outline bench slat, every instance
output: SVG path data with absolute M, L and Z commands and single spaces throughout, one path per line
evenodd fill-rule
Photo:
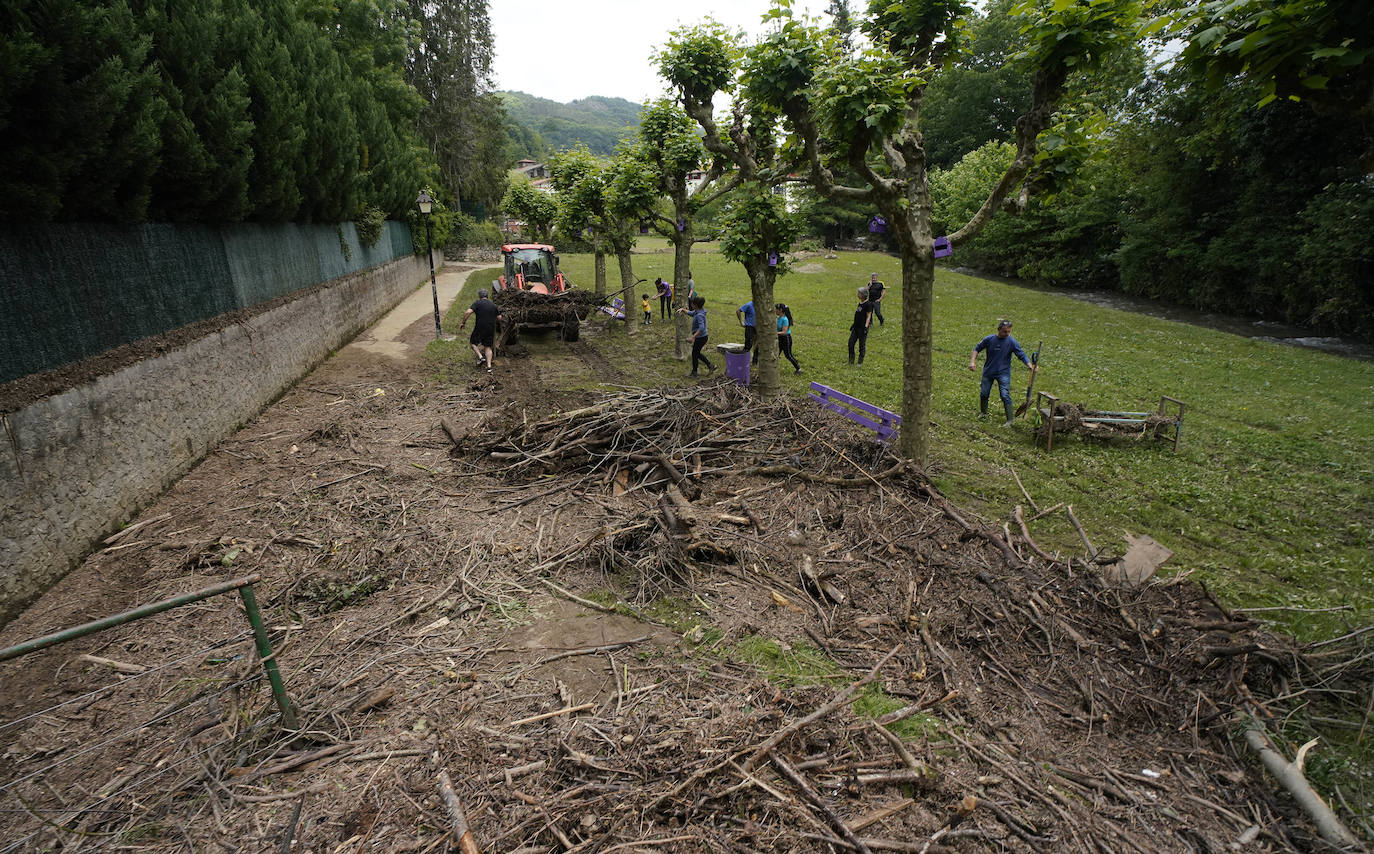
M 897 414 L 861 400 L 814 381 L 809 384 L 814 397 L 829 399 L 865 412 L 893 426 L 901 426 L 901 416 Z

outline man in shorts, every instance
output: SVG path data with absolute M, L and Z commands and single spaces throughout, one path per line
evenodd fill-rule
M 488 373 L 493 372 L 493 355 L 497 323 L 502 317 L 498 307 L 488 299 L 489 293 L 486 289 L 478 289 L 478 299 L 466 310 L 459 330 L 465 328 L 468 318 L 475 315 L 474 329 L 470 337 L 470 342 L 477 360 L 477 367 L 485 366 Z

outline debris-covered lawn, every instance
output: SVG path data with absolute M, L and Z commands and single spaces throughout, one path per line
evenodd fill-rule
M 500 362 L 496 379 L 453 388 L 344 351 L 245 427 L 30 611 L 3 630 L 4 644 L 252 572 L 301 731 L 283 736 L 236 598 L 219 597 L 2 665 L 0 850 L 389 851 L 962 851 L 1182 852 L 1321 850 L 1316 828 L 1247 755 L 1241 727 L 1371 677 L 1343 643 L 1303 651 L 1232 615 L 1186 579 L 1111 586 L 1119 543 L 1092 559 L 1045 554 L 1033 540 L 1034 514 L 993 525 L 947 503 L 922 475 L 849 423 L 798 400 L 764 404 L 724 381 L 679 389 L 565 393 L 548 386 L 537 357 Z

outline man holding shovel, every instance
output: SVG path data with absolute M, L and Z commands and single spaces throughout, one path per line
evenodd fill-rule
M 1003 427 L 1009 427 L 1013 424 L 1014 411 L 1010 390 L 1011 359 L 1013 354 L 1031 369 L 1031 382 L 1038 367 L 1033 364 L 1019 344 L 1010 334 L 1012 322 L 1002 318 L 998 323 L 996 333 L 985 337 L 973 349 L 968 367 L 970 371 L 975 371 L 978 353 L 986 350 L 986 355 L 980 388 L 980 420 L 987 419 L 988 405 L 992 383 L 996 381 L 1006 417 Z

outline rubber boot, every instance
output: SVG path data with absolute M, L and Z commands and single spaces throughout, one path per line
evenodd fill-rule
M 979 417 L 978 415 L 979 420 L 986 420 L 988 416 L 988 398 L 982 397 L 979 404 L 980 412 Z
M 1009 402 L 1003 401 L 1004 410 L 1005 410 L 1006 420 L 1002 427 L 1011 427 L 1013 423 L 1014 413 L 1014 406 Z

